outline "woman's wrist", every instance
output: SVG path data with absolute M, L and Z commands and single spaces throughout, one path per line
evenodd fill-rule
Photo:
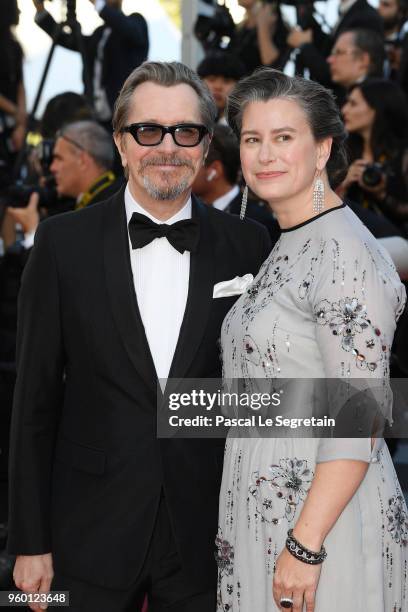
M 321 530 L 320 532 L 310 528 L 297 524 L 293 529 L 293 536 L 304 546 L 312 551 L 319 552 L 323 544 L 326 535 Z

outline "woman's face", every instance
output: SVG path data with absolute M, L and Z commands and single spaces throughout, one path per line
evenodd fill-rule
M 369 106 L 364 98 L 360 88 L 356 87 L 351 92 L 346 103 L 342 108 L 342 112 L 346 129 L 350 133 L 363 133 L 372 128 L 375 118 L 375 110 Z
M 331 138 L 319 144 L 315 141 L 303 109 L 294 100 L 280 99 L 273 99 L 266 102 L 262 101 L 251 102 L 246 106 L 243 115 L 240 144 L 241 161 L 243 173 L 248 186 L 261 198 L 271 203 L 287 201 L 302 194 L 310 196 L 317 170 L 323 170 L 330 151 Z

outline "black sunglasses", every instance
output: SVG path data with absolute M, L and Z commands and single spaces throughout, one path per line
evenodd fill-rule
M 204 125 L 191 123 L 183 123 L 170 126 L 165 126 L 153 123 L 133 123 L 121 129 L 121 132 L 129 132 L 140 146 L 158 146 L 163 140 L 165 134 L 170 133 L 174 141 L 178 146 L 185 147 L 193 147 L 198 145 L 209 131 Z

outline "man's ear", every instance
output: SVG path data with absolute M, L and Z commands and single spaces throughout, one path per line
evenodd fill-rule
M 116 131 L 113 135 L 114 141 L 120 155 L 122 164 L 123 167 L 126 168 L 128 164 L 127 165 L 126 144 L 124 134 L 116 133 Z
M 333 140 L 331 136 L 319 142 L 318 146 L 318 150 L 316 166 L 317 170 L 321 171 L 325 168 L 330 156 Z
M 370 65 L 370 56 L 368 52 L 363 52 L 360 54 L 359 61 L 360 59 L 360 64 L 364 70 L 365 73 L 368 74 L 368 72 Z
M 80 151 L 77 155 L 77 159 L 79 164 L 82 169 L 86 169 L 86 168 L 91 160 L 92 162 L 92 156 L 86 151 Z
M 221 161 L 222 160 L 214 160 L 211 165 L 211 167 L 216 173 L 217 177 L 225 176 L 224 175 L 224 167 Z

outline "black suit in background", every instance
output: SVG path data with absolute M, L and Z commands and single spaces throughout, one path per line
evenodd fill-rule
M 313 43 L 307 43 L 302 46 L 300 52 L 296 60 L 296 67 L 297 73 L 302 73 L 306 67 L 310 72 L 310 78 L 324 85 L 333 89 L 337 93 L 336 89 L 342 90 L 332 82 L 329 67 L 326 60 L 335 43 L 341 34 L 347 31 L 355 29 L 364 29 L 371 30 L 383 36 L 383 22 L 377 11 L 365 0 L 357 0 L 342 17 L 330 35 L 322 31 L 320 26 L 314 19 L 313 28 Z
M 136 13 L 127 16 L 118 9 L 105 5 L 99 15 L 105 23 L 99 27 L 89 36 L 83 36 L 84 40 L 87 59 L 87 65 L 92 84 L 93 84 L 95 61 L 97 56 L 98 46 L 102 36 L 107 27 L 112 29 L 104 48 L 102 67 L 102 85 L 105 89 L 110 108 L 113 109 L 114 103 L 125 80 L 131 72 L 147 59 L 149 45 L 147 24 L 142 14 Z M 57 25 L 53 18 L 47 11 L 37 21 L 38 25 L 51 36 L 53 36 Z M 62 31 L 58 40 L 59 44 L 68 49 L 79 51 L 74 36 Z
M 218 498 L 223 459 L 223 441 L 196 439 L 156 439 L 156 374 L 136 300 L 130 263 L 123 190 L 115 196 L 95 206 L 47 220 L 39 226 L 34 247 L 24 273 L 20 296 L 17 353 L 17 379 L 11 431 L 9 536 L 8 549 L 12 554 L 37 554 L 52 551 L 56 571 L 100 588 L 127 589 L 136 584 L 147 554 L 162 493 L 164 497 L 181 560 L 190 584 L 200 590 L 215 589 L 214 538 L 217 530 Z M 222 321 L 238 296 L 212 299 L 214 284 L 257 271 L 271 249 L 267 230 L 255 223 L 207 207 L 193 198 L 193 216 L 200 222 L 200 241 L 197 253 L 191 254 L 189 293 L 185 313 L 169 377 L 218 378 L 221 374 L 217 342 Z
M 273 247 L 280 236 L 280 230 L 279 225 L 269 208 L 267 204 L 254 199 L 248 198 L 245 217 L 252 219 L 265 226 L 269 233 Z M 236 215 L 240 214 L 242 199 L 242 195 L 240 192 L 229 204 L 225 210 L 225 212 Z

